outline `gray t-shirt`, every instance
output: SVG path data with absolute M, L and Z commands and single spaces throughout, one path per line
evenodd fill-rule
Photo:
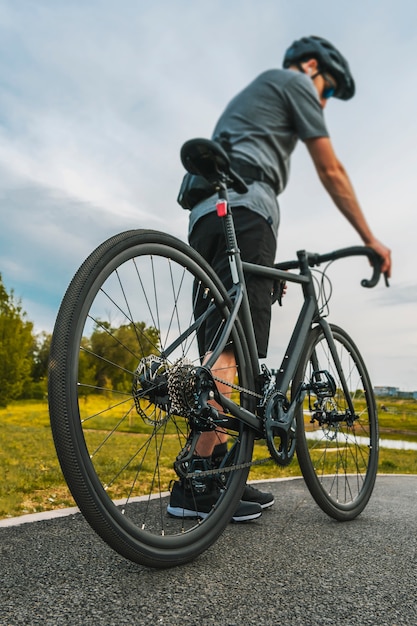
M 226 134 L 231 147 L 231 155 L 235 158 L 246 161 L 261 168 L 274 183 L 281 193 L 286 186 L 289 174 L 290 156 L 294 149 L 298 139 L 304 140 L 316 137 L 327 137 L 328 133 L 317 92 L 310 78 L 303 73 L 291 70 L 272 69 L 263 73 L 232 99 L 221 116 L 215 128 L 212 138 L 218 142 L 221 134 Z M 244 206 L 260 214 L 270 223 L 276 236 L 279 224 L 279 209 L 277 199 L 271 186 L 263 182 L 255 182 L 249 185 L 249 191 L 245 194 L 238 194 L 230 189 L 229 196 L 231 206 Z M 190 233 L 197 220 L 215 209 L 216 194 L 198 204 L 191 212 L 189 228 Z

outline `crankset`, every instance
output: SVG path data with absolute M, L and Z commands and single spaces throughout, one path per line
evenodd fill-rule
M 295 410 L 297 403 L 293 403 L 290 405 L 285 395 L 278 391 L 272 391 L 266 401 L 264 412 L 264 421 L 265 437 L 268 449 L 272 457 L 279 465 L 284 466 L 288 465 L 291 461 L 294 455 L 296 446 L 296 433 Z

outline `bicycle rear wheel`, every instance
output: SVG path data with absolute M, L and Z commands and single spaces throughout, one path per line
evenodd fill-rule
M 295 389 L 301 382 L 310 389 L 297 414 L 297 457 L 306 483 L 312 496 L 324 512 L 340 521 L 351 520 L 361 513 L 371 496 L 377 472 L 379 442 L 377 412 L 371 382 L 362 358 L 357 348 L 346 332 L 336 326 L 330 325 L 347 386 L 355 413 L 353 417 L 349 413 L 347 399 L 323 330 L 318 326 L 312 330 L 295 377 Z
M 194 558 L 214 542 L 232 517 L 247 477 L 248 469 L 229 471 L 217 502 L 205 519 L 172 518 L 167 515 L 170 485 L 178 478 L 172 465 L 189 440 L 190 426 L 186 410 L 180 411 L 172 396 L 181 394 L 193 369 L 201 363 L 197 339 L 198 324 L 194 318 L 193 296 L 203 293 L 222 326 L 228 315 L 227 295 L 213 272 L 200 256 L 183 242 L 163 233 L 136 230 L 126 232 L 111 238 L 96 249 L 78 270 L 63 299 L 52 338 L 49 374 L 49 398 L 51 423 L 56 449 L 65 478 L 80 509 L 91 526 L 111 547 L 130 560 L 152 567 L 168 567 L 184 563 Z M 233 444 L 233 464 L 246 464 L 251 458 L 253 443 L 252 434 L 233 419 L 228 431 Z M 232 330 L 239 385 L 253 389 L 253 377 L 247 366 L 249 362 L 243 334 L 237 321 Z

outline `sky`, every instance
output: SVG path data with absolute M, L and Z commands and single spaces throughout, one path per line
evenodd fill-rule
M 376 236 L 393 250 L 393 274 L 389 290 L 382 283 L 372 290 L 360 288 L 360 279 L 371 275 L 366 260 L 342 261 L 330 271 L 333 287 L 330 320 L 344 327 L 353 336 L 365 358 L 374 385 L 391 385 L 407 391 L 417 390 L 417 279 L 414 272 L 416 220 L 417 85 L 415 63 L 417 55 L 417 3 L 403 0 L 209 0 L 0 0 L 0 272 L 7 290 L 12 290 L 38 331 L 52 332 L 56 313 L 68 283 L 86 256 L 107 237 L 130 228 L 153 228 L 186 239 L 188 215 L 175 201 L 184 171 L 178 155 L 183 142 L 192 137 L 210 137 L 218 117 L 230 99 L 262 71 L 281 66 L 285 49 L 298 37 L 315 34 L 331 40 L 348 59 L 358 88 L 355 97 L 347 102 L 331 99 L 324 114 L 336 153 L 347 170 L 367 218 Z M 293 156 L 289 185 L 280 198 L 281 219 L 277 260 L 293 259 L 298 248 L 321 252 L 361 243 L 321 186 L 304 145 L 300 142 Z M 279 349 L 284 348 L 299 305 L 299 295 L 289 288 L 282 309 L 275 308 L 271 332 Z

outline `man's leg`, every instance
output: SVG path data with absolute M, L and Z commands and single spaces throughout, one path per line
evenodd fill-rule
M 201 480 L 198 485 L 199 493 L 188 489 L 184 481 L 180 481 L 175 484 L 171 493 L 170 502 L 167 509 L 169 514 L 176 517 L 193 516 L 193 511 L 197 508 L 202 516 L 206 515 L 215 504 L 220 494 L 220 486 L 214 482 L 214 491 L 213 482 L 210 478 L 206 481 Z M 202 432 L 199 438 L 191 465 L 195 462 L 200 469 L 213 468 L 213 451 L 221 452 L 221 458 L 215 453 L 215 458 L 219 465 L 227 453 L 227 433 L 222 430 Z M 216 381 L 219 392 L 225 395 L 230 394 L 231 388 L 227 383 L 233 383 L 235 378 L 236 364 L 233 350 L 227 350 L 221 354 L 211 371 L 217 377 L 225 381 L 224 383 Z M 263 506 L 261 502 L 255 502 L 247 497 L 246 501 L 240 501 L 232 518 L 236 522 L 242 522 L 256 519 L 261 516 Z M 213 401 L 214 406 L 222 412 L 222 407 Z
M 210 461 L 213 467 L 219 467 L 223 459 L 227 453 L 227 433 L 223 431 L 210 431 L 201 434 L 196 447 L 196 453 Z M 224 383 L 216 381 L 217 388 L 220 393 L 225 396 L 231 393 L 231 387 L 226 383 L 234 383 L 236 372 L 236 363 L 234 354 L 232 350 L 227 350 L 221 354 L 212 369 L 212 373 L 218 378 L 225 381 Z M 268 492 L 262 492 L 247 484 L 241 498 L 243 502 L 254 502 L 260 505 L 262 509 L 268 508 L 274 504 L 274 498 L 272 494 Z M 222 410 L 218 404 L 213 402 L 214 407 Z M 205 358 L 206 361 L 209 355 Z
M 233 350 L 226 350 L 220 356 L 211 370 L 213 375 L 225 381 L 225 383 L 216 381 L 216 385 L 219 392 L 225 396 L 231 393 L 231 387 L 228 383 L 233 384 L 236 373 L 236 362 Z M 227 433 L 222 430 L 203 432 L 199 438 L 196 448 L 196 453 L 201 456 L 206 458 L 211 457 L 215 446 L 223 444 L 227 442 Z M 214 400 L 211 404 L 217 409 L 221 411 L 223 410 Z M 209 355 L 206 355 L 205 362 L 208 360 Z
M 249 210 L 239 208 L 234 213 L 237 236 L 242 255 L 242 259 L 263 265 L 272 265 L 275 257 L 276 241 L 269 225 L 263 218 Z M 228 258 L 225 253 L 223 227 L 215 212 L 201 218 L 193 230 L 189 239 L 190 245 L 198 251 L 214 269 L 228 290 L 231 286 L 231 276 Z M 227 453 L 227 434 L 221 429 L 200 434 L 197 444 L 194 462 L 202 466 L 219 467 Z M 244 521 L 249 506 L 255 515 L 245 519 L 252 519 L 260 515 L 261 510 L 272 505 L 274 501 L 272 494 L 265 494 L 247 485 L 237 511 L 233 517 L 235 521 Z M 230 384 L 234 382 L 236 371 L 236 364 L 233 351 L 226 351 L 219 358 L 212 369 L 214 375 L 225 382 L 216 382 L 219 392 L 226 396 L 231 393 Z M 271 287 L 267 284 L 262 290 L 267 305 L 255 311 L 254 319 L 257 323 L 255 334 L 259 342 L 258 349 L 261 356 L 266 350 L 269 331 L 270 303 Z M 171 515 L 183 515 L 186 508 L 186 484 L 181 480 L 176 486 L 168 510 Z M 210 328 L 204 328 L 201 354 L 212 343 L 213 335 Z M 248 280 L 248 296 L 257 303 L 259 299 L 258 289 L 254 289 Z M 260 282 L 257 276 L 255 283 L 259 288 Z M 194 507 L 195 503 L 190 501 L 190 507 Z M 201 311 L 196 310 L 197 318 Z M 261 326 L 261 333 L 257 332 Z M 193 501 L 196 499 L 193 493 Z M 222 409 L 215 404 L 216 408 Z

